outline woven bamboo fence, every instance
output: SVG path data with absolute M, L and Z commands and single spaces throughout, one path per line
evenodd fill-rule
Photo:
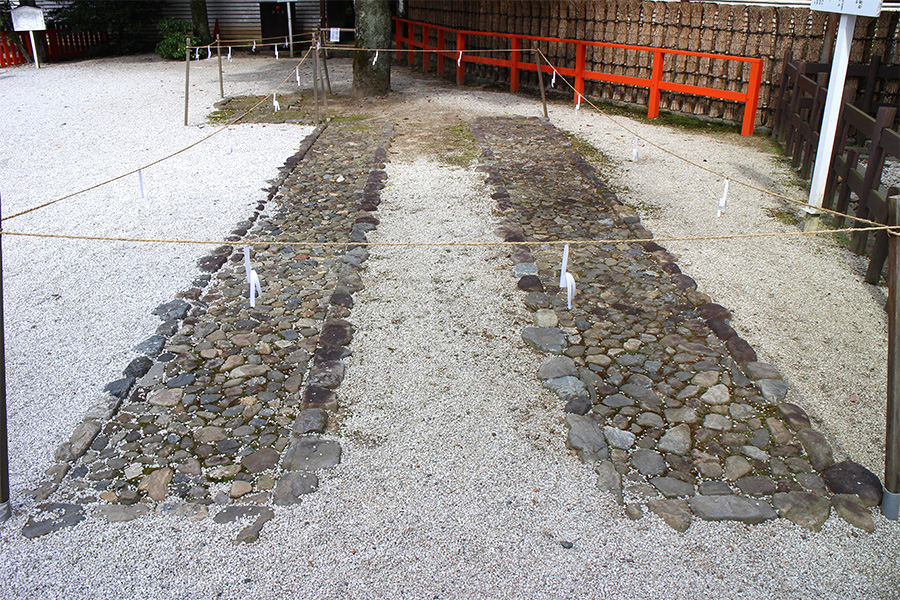
M 763 58 L 765 63 L 756 126 L 771 127 L 774 108 L 773 94 L 777 91 L 786 52 L 790 51 L 795 59 L 817 61 L 821 58 L 828 14 L 805 9 L 690 2 L 660 2 L 633 0 L 594 1 L 590 0 L 459 0 L 441 3 L 425 0 L 408 0 L 405 18 L 460 29 L 610 42 Z M 867 63 L 877 56 L 883 65 L 900 65 L 900 12 L 885 12 L 878 18 L 858 17 L 850 62 Z M 746 89 L 749 70 L 704 58 L 682 57 L 666 65 L 666 79 L 680 83 L 732 89 Z M 587 68 L 628 76 L 650 77 L 650 54 L 619 49 L 595 47 L 587 50 Z M 738 103 L 664 91 L 661 104 L 663 109 L 740 123 L 743 107 Z M 599 82 L 587 82 L 586 95 L 619 102 L 647 105 L 647 89 Z M 571 66 L 575 59 L 573 45 L 546 42 L 539 46 L 551 62 L 560 66 Z M 471 74 L 478 79 L 508 83 L 509 69 L 484 65 L 471 66 Z M 896 80 L 883 82 L 876 92 L 878 103 L 900 102 L 900 83 Z M 471 49 L 501 49 L 499 39 L 473 38 Z M 522 85 L 537 86 L 535 73 L 522 73 Z

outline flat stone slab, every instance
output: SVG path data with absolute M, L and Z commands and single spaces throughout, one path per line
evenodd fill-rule
M 686 531 L 689 527 L 692 519 L 691 511 L 689 508 L 688 502 L 682 499 L 663 499 L 653 498 L 648 501 L 648 508 L 660 517 L 670 526 L 677 531 L 682 532 Z
M 688 483 L 672 477 L 654 477 L 649 482 L 667 498 L 684 497 L 689 497 L 695 495 L 695 490 L 694 486 Z
M 295 471 L 293 472 L 288 472 L 281 476 L 274 490 L 273 497 L 273 503 L 277 505 L 288 505 L 299 504 L 302 496 L 313 492 L 318 489 L 318 478 L 315 474 L 302 471 Z
M 293 438 L 286 452 L 282 465 L 285 470 L 292 471 L 313 471 L 333 467 L 340 463 L 341 453 L 340 444 L 336 441 L 323 439 L 316 436 L 301 436 Z
M 874 532 L 875 526 L 873 518 L 860 498 L 854 495 L 848 494 L 838 494 L 831 498 L 832 504 L 837 514 L 844 520 L 853 526 L 870 533 Z
M 578 370 L 574 362 L 571 358 L 564 356 L 550 358 L 540 366 L 538 373 L 538 378 L 543 381 L 566 377 L 578 377 Z
M 565 417 L 569 429 L 567 440 L 567 447 L 576 451 L 583 463 L 590 463 L 606 460 L 608 456 L 608 449 L 605 438 L 598 425 L 592 418 L 574 414 L 570 414 Z
M 755 501 L 734 495 L 696 495 L 689 500 L 690 507 L 694 515 L 704 520 L 711 521 L 737 521 L 748 524 L 757 524 L 767 520 L 775 519 L 777 515 L 770 505 L 762 501 Z
M 819 531 L 829 516 L 831 504 L 829 500 L 818 495 L 807 492 L 789 492 L 785 493 L 776 493 L 773 497 L 773 505 L 780 516 L 789 520 L 801 527 L 813 531 Z
M 881 504 L 883 493 L 883 487 L 879 478 L 873 473 L 858 463 L 848 460 L 832 465 L 822 472 L 822 476 L 828 489 L 834 494 L 852 494 L 858 496 L 864 505 L 868 507 L 873 507 Z
M 522 332 L 522 337 L 526 344 L 538 351 L 544 353 L 562 355 L 567 346 L 565 335 L 557 328 L 542 328 L 529 326 L 524 328 Z
M 251 473 L 259 473 L 272 468 L 276 465 L 280 457 L 278 452 L 270 448 L 263 448 L 243 457 L 241 461 L 244 469 Z
M 299 436 L 314 433 L 322 433 L 326 427 L 328 415 L 326 410 L 319 408 L 309 408 L 301 411 L 295 420 L 292 429 L 292 433 Z
M 30 539 L 36 538 L 59 530 L 65 527 L 73 526 L 85 519 L 83 506 L 65 503 L 52 503 L 36 507 L 41 511 L 36 515 L 30 516 L 22 530 L 23 536 Z M 48 517 L 44 519 L 35 519 L 35 516 L 41 517 L 41 513 Z
M 552 379 L 546 379 L 543 383 L 543 387 L 553 392 L 564 402 L 569 402 L 570 400 L 577 399 L 589 400 L 590 394 L 583 382 L 575 376 L 565 376 Z
M 103 519 L 109 523 L 126 522 L 134 520 L 148 514 L 150 509 L 147 505 L 141 504 L 127 505 L 110 504 L 112 505 L 102 505 L 96 508 L 94 512 L 95 516 Z

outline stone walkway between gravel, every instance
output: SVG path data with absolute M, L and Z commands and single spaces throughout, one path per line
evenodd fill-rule
M 535 119 L 481 118 L 470 124 L 501 220 L 496 233 L 506 242 L 617 239 L 623 242 L 571 246 L 567 265 L 579 288 L 570 311 L 558 287 L 561 247 L 548 245 L 514 246 L 508 266 L 516 275 L 523 304 L 533 313 L 534 326 L 515 333 L 536 349 L 535 374 L 558 398 L 568 426 L 568 446 L 585 462 L 594 464 L 601 493 L 612 493 L 634 520 L 650 509 L 677 530 L 687 530 L 693 518 L 754 522 L 783 517 L 811 530 L 819 529 L 832 512 L 865 531 L 875 527 L 867 509 L 880 503 L 879 479 L 852 461 L 835 465 L 829 444 L 800 408 L 790 403 L 790 391 L 774 367 L 756 361 L 755 353 L 728 324 L 730 313 L 702 294 L 660 245 L 625 241 L 651 237 L 634 213 L 617 200 L 558 130 Z M 271 215 L 264 204 L 232 233 L 234 238 L 346 243 L 336 248 L 281 244 L 253 247 L 249 262 L 262 282 L 262 296 L 250 307 L 243 248 L 224 245 L 199 262 L 205 274 L 177 299 L 158 308 L 161 328 L 139 347 L 142 352 L 108 388 L 110 398 L 96 406 L 57 453 L 58 464 L 47 472 L 49 480 L 33 493 L 43 510 L 32 516 L 22 533 L 32 538 L 84 519 L 84 505 L 98 503 L 94 514 L 109 521 L 133 520 L 152 507 L 200 520 L 212 515 L 218 523 L 255 516 L 238 540 L 252 542 L 277 505 L 293 505 L 318 488 L 317 472 L 341 461 L 341 446 L 326 434 L 351 350 L 354 295 L 363 288 L 367 233 L 375 228 L 392 126 L 369 122 L 333 124 L 321 130 L 287 163 L 270 196 L 278 203 Z

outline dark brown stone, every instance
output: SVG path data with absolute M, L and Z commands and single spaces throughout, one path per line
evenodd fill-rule
M 853 494 L 859 497 L 864 504 L 869 507 L 881 505 L 883 491 L 883 486 L 878 476 L 859 464 L 848 460 L 833 465 L 824 470 L 821 474 L 829 490 L 834 494 Z
M 795 431 L 806 428 L 810 428 L 811 424 L 808 416 L 804 410 L 795 404 L 787 403 L 779 403 L 777 407 L 785 424 Z
M 708 303 L 700 306 L 697 309 L 703 319 L 709 320 L 730 321 L 732 318 L 730 311 L 720 305 L 713 303 Z
M 752 362 L 757 362 L 757 357 L 756 353 L 745 339 L 735 336 L 727 340 L 726 345 L 729 352 L 735 361 L 739 363 Z
M 252 473 L 259 473 L 272 468 L 276 465 L 279 459 L 279 453 L 270 448 L 264 448 L 243 457 L 241 461 L 244 469 Z
M 733 338 L 737 335 L 736 331 L 727 323 L 724 321 L 715 319 L 707 320 L 707 325 L 720 340 L 726 341 Z
M 535 275 L 526 275 L 519 279 L 517 286 L 520 290 L 527 291 L 544 291 L 544 286 L 539 277 Z

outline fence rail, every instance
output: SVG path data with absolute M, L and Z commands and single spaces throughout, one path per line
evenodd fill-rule
M 460 30 L 397 18 L 395 22 L 395 43 L 397 58 L 402 58 L 402 47 L 406 45 L 409 65 L 414 64 L 416 56 L 414 49 L 421 49 L 421 65 L 424 71 L 430 69 L 431 53 L 435 55 L 437 73 L 444 74 L 446 60 L 456 60 L 456 79 L 461 85 L 464 81 L 467 62 L 509 68 L 510 91 L 519 91 L 521 70 L 537 72 L 539 63 L 542 72 L 553 73 L 554 67 L 560 75 L 574 77 L 574 101 L 578 103 L 585 93 L 585 81 L 590 80 L 639 87 L 648 89 L 648 118 L 655 118 L 660 112 L 661 92 L 669 91 L 743 103 L 742 135 L 752 135 L 756 118 L 763 63 L 762 59 L 737 56 L 623 44 L 528 35 Z M 667 58 L 670 64 L 689 59 L 703 60 L 711 68 L 724 61 L 726 70 L 749 68 L 744 90 L 727 89 L 663 80 Z M 649 77 L 595 70 L 599 65 L 589 68 L 586 59 L 588 48 L 600 48 L 632 53 L 638 62 L 649 62 Z M 523 60 L 523 52 L 529 51 L 531 42 L 574 46 L 574 66 L 549 66 L 531 57 Z M 497 58 L 495 54 L 466 53 L 466 40 L 479 37 L 502 40 L 509 52 L 500 50 L 497 54 L 508 54 L 508 58 Z
M 829 14 L 796 7 L 641 0 L 541 0 L 455 0 L 451 3 L 428 0 L 405 0 L 405 18 L 453 28 L 648 46 L 755 57 L 764 59 L 757 123 L 759 127 L 771 128 L 774 109 L 769 97 L 778 87 L 783 58 L 789 50 L 797 59 L 820 62 Z M 878 57 L 884 67 L 900 65 L 900 11 L 883 11 L 879 18 L 858 17 L 851 52 L 851 62 L 870 64 Z M 711 70 L 703 57 L 679 57 L 675 62 L 666 61 L 664 79 L 686 84 L 735 89 L 746 82 L 746 74 L 716 63 Z M 740 123 L 742 105 L 715 98 L 662 91 L 662 109 Z M 626 76 L 651 77 L 650 57 L 636 57 L 623 50 L 607 48 L 587 48 L 588 68 Z M 633 104 L 648 104 L 648 89 L 589 80 L 587 94 L 607 100 Z M 571 67 L 576 57 L 574 49 L 563 44 L 551 44 L 541 48 L 553 64 Z M 474 77 L 506 84 L 509 70 L 491 65 L 469 65 Z M 900 79 L 895 77 L 874 91 L 875 103 L 897 104 Z M 525 73 L 523 83 L 536 86 L 536 73 Z M 848 82 L 861 89 L 864 84 L 850 74 Z
M 58 29 L 35 32 L 36 39 L 42 40 L 47 52 L 47 60 L 56 61 L 83 57 L 93 48 L 107 41 L 107 34 L 98 32 L 74 32 Z M 29 62 L 28 55 L 33 55 L 29 36 L 25 33 L 0 32 L 0 67 L 12 66 Z M 18 34 L 26 54 L 22 52 L 11 38 Z

